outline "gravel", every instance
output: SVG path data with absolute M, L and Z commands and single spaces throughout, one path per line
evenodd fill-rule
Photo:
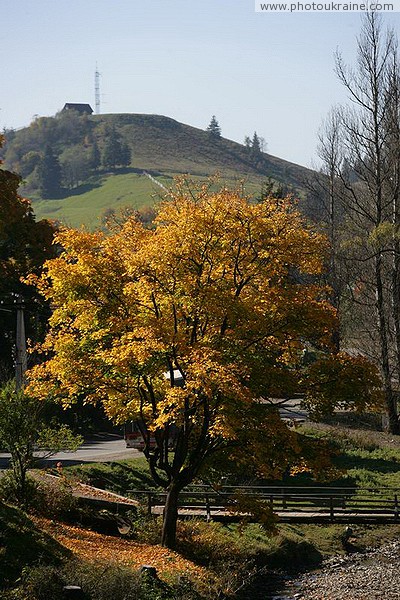
M 362 554 L 358 553 L 351 554 L 344 557 L 334 557 L 324 561 L 320 570 L 303 575 L 299 579 L 289 582 L 285 592 L 270 597 L 275 600 L 400 600 L 400 571 L 399 567 L 400 553 L 400 541 L 396 541 L 375 550 L 370 550 Z

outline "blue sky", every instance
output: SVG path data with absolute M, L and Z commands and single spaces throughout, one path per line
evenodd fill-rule
M 354 62 L 356 41 L 360 28 L 360 15 L 356 13 L 255 13 L 253 0 L 0 0 L 1 19 L 0 38 L 1 59 L 0 66 L 0 129 L 28 125 L 34 116 L 54 115 L 67 102 L 89 102 L 94 109 L 94 75 L 96 63 L 101 74 L 102 113 L 121 112 L 163 114 L 197 127 L 206 128 L 213 113 L 217 116 L 223 136 L 240 142 L 255 131 L 265 138 L 270 154 L 308 166 L 316 162 L 317 129 L 330 107 L 345 100 L 345 94 L 334 74 L 334 52 L 338 47 L 348 62 Z M 386 23 L 398 30 L 400 23 L 400 13 L 386 15 Z

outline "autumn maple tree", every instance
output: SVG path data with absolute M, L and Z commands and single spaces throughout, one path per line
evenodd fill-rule
M 280 396 L 298 389 L 303 351 L 306 342 L 321 347 L 329 343 L 335 312 L 326 299 L 326 290 L 317 283 L 327 249 L 324 237 L 307 227 L 289 199 L 269 199 L 254 205 L 239 192 L 223 188 L 216 192 L 210 183 L 197 187 L 180 180 L 159 207 L 153 229 L 146 228 L 133 216 L 109 233 L 66 230 L 57 233 L 57 241 L 64 249 L 59 257 L 48 262 L 43 277 L 35 282 L 53 307 L 50 331 L 41 349 L 46 359 L 29 373 L 31 394 L 62 399 L 66 406 L 81 396 L 88 402 L 101 402 L 111 420 L 122 423 L 131 419 L 138 420 L 146 444 L 145 451 L 154 481 L 167 491 L 162 538 L 162 544 L 172 547 L 175 542 L 178 498 L 180 491 L 196 477 L 205 463 L 219 451 L 230 453 L 265 477 L 279 477 L 291 464 L 305 462 L 300 436 L 281 420 L 277 408 L 260 400 Z M 155 447 L 149 443 L 150 433 L 155 439 Z

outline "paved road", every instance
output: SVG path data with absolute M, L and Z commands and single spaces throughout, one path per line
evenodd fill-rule
M 100 462 L 113 461 L 130 458 L 137 458 L 144 455 L 137 450 L 126 448 L 124 440 L 120 436 L 111 435 L 109 436 L 100 436 L 96 439 L 85 441 L 83 445 L 74 453 L 68 452 L 61 452 L 42 462 L 45 466 L 52 466 L 59 461 L 66 465 L 78 464 L 92 462 Z M 7 453 L 0 453 L 0 469 L 7 468 L 9 456 Z
M 281 399 L 273 399 L 264 402 L 266 404 L 270 403 L 279 405 L 279 412 L 281 417 L 285 420 L 304 421 L 308 419 L 308 414 L 306 410 L 301 407 L 301 398 L 292 398 L 284 401 Z
M 125 443 L 122 437 L 114 434 L 99 435 L 94 439 L 88 440 L 74 453 L 66 452 L 62 452 L 42 461 L 42 465 L 47 466 L 54 466 L 59 460 L 66 465 L 94 462 L 100 462 L 113 461 L 143 456 L 143 454 L 137 450 L 126 448 Z M 283 405 L 281 400 L 277 399 L 271 401 L 280 405 L 279 411 L 283 419 L 304 421 L 307 417 L 306 412 L 300 408 L 300 399 L 288 399 Z M 0 469 L 7 468 L 8 464 L 9 454 L 5 453 L 0 453 Z

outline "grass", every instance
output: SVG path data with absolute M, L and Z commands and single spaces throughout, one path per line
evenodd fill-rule
M 324 556 L 329 556 L 343 554 L 350 550 L 354 551 L 363 552 L 369 548 L 378 547 L 391 541 L 399 538 L 400 530 L 400 526 L 392 524 L 384 525 L 352 525 L 352 535 L 349 543 L 345 548 L 343 542 L 343 536 L 345 532 L 346 526 L 337 524 L 328 525 L 308 524 L 302 525 L 291 526 L 292 531 L 302 536 Z
M 128 206 L 136 210 L 149 206 L 157 202 L 157 196 L 161 189 L 147 177 L 136 173 L 124 173 L 113 175 L 100 176 L 96 179 L 99 185 L 80 194 L 74 194 L 61 199 L 33 201 L 33 206 L 37 219 L 45 218 L 59 221 L 68 226 L 78 227 L 84 223 L 89 229 L 94 229 L 100 226 L 102 217 L 107 209 L 117 210 Z M 170 185 L 171 180 L 166 177 L 156 177 L 164 185 Z
M 101 226 L 102 219 L 109 209 L 119 210 L 128 207 L 136 210 L 151 207 L 158 203 L 163 193 L 162 189 L 145 175 L 133 171 L 123 170 L 126 172 L 93 177 L 91 185 L 81 186 L 70 195 L 59 199 L 40 200 L 32 198 L 32 204 L 37 220 L 45 218 L 59 221 L 70 227 L 79 227 L 83 224 L 92 230 Z M 173 185 L 173 177 L 180 173 L 172 173 L 170 174 L 157 175 L 153 178 L 168 189 Z M 246 181 L 246 193 L 257 195 L 261 190 L 261 180 Z M 238 184 L 237 179 L 233 177 L 223 179 L 227 184 L 233 188 Z M 197 176 L 192 178 L 196 181 L 205 179 Z
M 123 494 L 130 489 L 147 489 L 156 488 L 155 484 L 150 474 L 145 457 L 132 460 L 124 460 L 116 462 L 85 464 L 76 466 L 66 467 L 65 472 L 76 478 L 84 482 L 116 493 Z
M 348 485 L 360 487 L 383 487 L 400 488 L 400 440 L 395 439 L 390 435 L 374 431 L 362 429 L 355 429 L 325 425 L 315 425 L 303 427 L 303 432 L 314 438 L 322 438 L 328 441 L 335 453 L 333 460 L 336 467 L 343 472 L 343 477 L 330 483 L 333 485 Z

